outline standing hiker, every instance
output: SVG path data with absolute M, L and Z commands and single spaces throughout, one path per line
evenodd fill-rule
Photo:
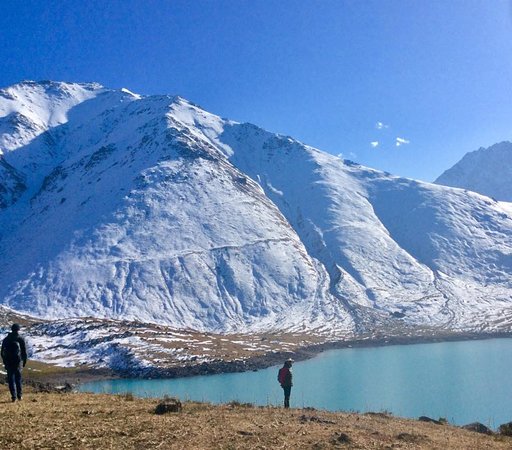
M 21 377 L 22 368 L 26 365 L 27 359 L 25 340 L 19 335 L 20 325 L 15 322 L 10 329 L 12 330 L 2 342 L 1 351 L 1 356 L 6 369 L 9 388 L 12 402 L 22 399 L 22 375 Z
M 291 368 L 293 361 L 291 358 L 284 362 L 284 366 L 279 370 L 278 377 L 278 381 L 283 389 L 284 393 L 284 408 L 289 408 L 289 402 L 291 391 L 293 385 L 292 380 L 292 373 Z

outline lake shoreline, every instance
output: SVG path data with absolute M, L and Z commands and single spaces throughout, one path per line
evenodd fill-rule
M 241 360 L 216 360 L 195 364 L 178 365 L 165 368 L 152 367 L 136 368 L 129 370 L 93 369 L 95 368 L 79 369 L 72 372 L 66 371 L 50 373 L 34 380 L 29 375 L 27 379 L 28 383 L 50 386 L 62 385 L 68 383 L 73 386 L 92 381 L 119 379 L 169 379 L 191 377 L 195 376 L 255 371 L 282 364 L 287 358 L 292 358 L 296 361 L 309 360 L 326 351 L 350 348 L 372 348 L 399 345 L 409 345 L 478 340 L 512 338 L 512 332 L 503 332 L 481 333 L 470 332 L 458 333 L 449 332 L 430 335 L 406 336 L 376 336 L 345 340 L 330 341 L 322 343 L 300 347 L 292 351 L 274 352 L 258 355 Z

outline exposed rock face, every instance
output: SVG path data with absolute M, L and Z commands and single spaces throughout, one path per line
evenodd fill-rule
M 26 189 L 23 176 L 17 172 L 15 168 L 8 164 L 0 154 L 0 209 L 6 208 L 16 202 Z

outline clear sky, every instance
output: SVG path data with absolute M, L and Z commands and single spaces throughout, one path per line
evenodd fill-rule
M 251 122 L 271 131 L 290 135 L 310 145 L 378 169 L 431 182 L 467 152 L 512 138 L 512 7 L 509 0 L 107 0 L 10 0 L 0 2 L 0 87 L 26 80 L 96 81 L 111 88 L 125 87 L 140 94 L 179 94 L 214 113 L 238 121 Z

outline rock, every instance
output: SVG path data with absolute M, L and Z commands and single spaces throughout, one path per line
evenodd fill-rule
M 483 434 L 492 435 L 493 431 L 489 428 L 481 423 L 477 422 L 473 422 L 473 423 L 468 424 L 461 427 L 462 428 L 471 431 Z
M 166 398 L 158 404 L 155 409 L 155 414 L 161 415 L 172 412 L 181 412 L 182 408 L 182 404 L 180 400 L 175 398 Z
M 73 391 L 73 385 L 67 382 L 63 385 L 61 385 L 55 386 L 55 390 L 58 392 L 63 393 L 68 393 Z
M 303 415 L 299 418 L 301 422 L 301 423 L 312 422 L 314 422 L 326 424 L 334 424 L 336 423 L 330 420 L 323 419 L 319 417 L 315 416 L 309 416 Z
M 245 436 L 253 436 L 254 434 L 255 433 L 243 430 L 239 430 L 238 433 L 239 434 Z
M 386 419 L 390 419 L 391 417 L 390 413 L 382 412 L 374 412 L 370 411 L 365 413 L 364 414 L 364 415 Z
M 68 393 L 73 391 L 73 385 L 67 382 L 62 385 L 56 385 L 52 383 L 44 383 L 35 381 L 31 382 L 26 383 L 30 385 L 34 388 L 35 392 L 48 393 Z
M 343 432 L 338 432 L 334 434 L 332 441 L 333 444 L 347 444 L 352 442 L 352 441 L 349 435 Z
M 438 425 L 442 425 L 443 423 L 443 421 L 433 419 L 426 416 L 420 416 L 418 419 L 419 421 L 433 423 Z
M 512 436 L 512 422 L 508 422 L 499 426 L 498 430 L 499 434 L 506 436 Z
M 426 436 L 413 434 L 411 433 L 401 433 L 396 436 L 398 440 L 409 443 L 416 444 L 420 443 L 426 440 Z

